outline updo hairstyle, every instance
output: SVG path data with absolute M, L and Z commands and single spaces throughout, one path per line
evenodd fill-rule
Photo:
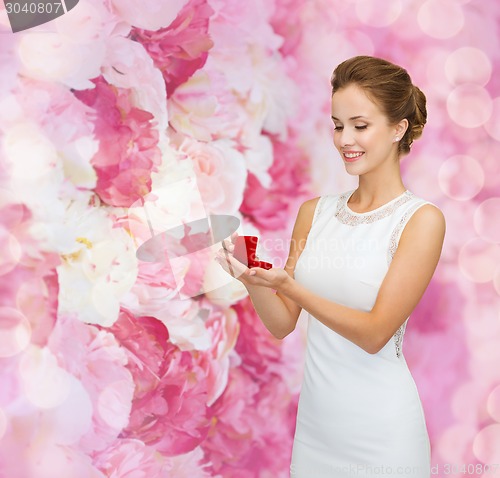
M 340 63 L 335 69 L 331 79 L 332 95 L 340 89 L 353 83 L 364 90 L 365 94 L 382 109 L 391 124 L 396 124 L 406 118 L 409 124 L 403 137 L 398 144 L 398 155 L 410 153 L 412 142 L 420 137 L 427 119 L 426 98 L 422 91 L 414 85 L 407 71 L 403 68 L 380 58 L 365 56 L 357 56 Z

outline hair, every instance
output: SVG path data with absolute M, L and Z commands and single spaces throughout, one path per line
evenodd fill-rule
M 422 91 L 414 85 L 407 71 L 401 67 L 383 59 L 369 56 L 356 56 L 341 63 L 336 67 L 331 78 L 332 96 L 337 91 L 349 85 L 354 84 L 361 88 L 371 100 L 375 102 L 382 110 L 388 119 L 390 124 L 396 124 L 406 118 L 409 124 L 403 137 L 398 144 L 398 155 L 409 153 L 413 142 L 420 137 L 427 119 L 426 98 Z

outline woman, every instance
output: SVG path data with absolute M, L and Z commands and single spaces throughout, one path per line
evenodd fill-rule
M 402 181 L 399 159 L 409 152 L 413 141 L 421 135 L 426 119 L 425 96 L 412 82 L 406 70 L 382 59 L 360 55 L 337 65 L 332 78 L 332 119 L 335 125 L 334 140 L 348 174 L 359 176 L 359 185 L 355 190 L 308 200 L 300 207 L 293 231 L 289 257 L 284 269 L 247 268 L 232 257 L 234 245 L 224 243 L 217 260 L 227 272 L 230 266 L 248 290 L 257 313 L 270 332 L 277 338 L 283 338 L 294 330 L 301 308 L 309 312 L 307 352 L 292 455 L 291 476 L 299 478 L 381 476 L 424 478 L 430 477 L 430 446 L 422 405 L 414 382 L 403 355 L 402 342 L 407 321 L 428 286 L 439 260 L 445 233 L 445 219 L 440 209 L 407 190 Z

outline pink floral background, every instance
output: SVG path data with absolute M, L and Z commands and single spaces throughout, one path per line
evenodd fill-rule
M 355 178 L 348 176 L 332 144 L 329 79 L 333 69 L 341 60 L 359 54 L 381 56 L 404 66 L 427 96 L 429 119 L 423 137 L 401 164 L 406 187 L 440 207 L 447 218 L 447 232 L 441 261 L 428 289 L 408 324 L 403 350 L 419 388 L 431 437 L 433 475 L 444 476 L 446 465 L 462 476 L 490 477 L 500 473 L 500 2 L 477 0 L 388 0 L 382 4 L 368 0 L 82 0 L 70 13 L 39 27 L 13 34 L 2 3 L 0 7 L 0 478 L 287 477 L 304 354 L 304 313 L 295 332 L 282 341 L 275 340 L 261 324 L 244 289 L 205 254 L 202 261 L 185 256 L 176 275 L 166 262 L 139 261 L 136 250 L 156 231 L 205 211 L 239 217 L 244 232 L 261 236 L 262 256 L 282 268 L 298 207 L 304 200 L 323 194 L 336 194 L 356 186 Z M 179 237 L 179 251 L 188 251 L 191 237 Z M 145 204 L 154 206 L 153 215 L 145 218 Z M 181 289 L 190 299 L 174 296 Z

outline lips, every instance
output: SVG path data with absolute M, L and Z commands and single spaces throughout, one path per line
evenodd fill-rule
M 353 162 L 357 160 L 364 155 L 364 152 L 356 151 L 343 151 L 342 155 L 345 161 L 348 162 Z

